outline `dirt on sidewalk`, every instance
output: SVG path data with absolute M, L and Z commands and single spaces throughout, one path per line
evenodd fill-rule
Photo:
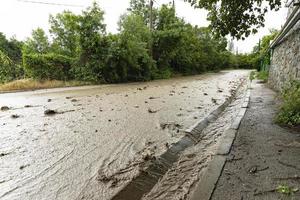
M 250 105 L 242 122 L 230 154 L 228 155 L 226 164 L 212 196 L 211 200 L 275 200 L 280 199 L 299 200 L 300 198 L 300 182 L 300 135 L 299 131 L 287 129 L 279 126 L 274 123 L 274 117 L 279 107 L 279 102 L 276 93 L 269 89 L 264 84 L 253 83 L 252 85 Z

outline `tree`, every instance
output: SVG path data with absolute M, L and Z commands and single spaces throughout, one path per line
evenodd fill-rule
M 75 71 L 77 78 L 82 79 L 89 81 L 103 81 L 103 71 L 104 63 L 107 53 L 108 46 L 107 41 L 105 38 L 106 30 L 106 26 L 104 23 L 104 13 L 96 2 L 94 2 L 93 5 L 83 12 L 78 18 L 79 22 L 79 33 L 80 55 L 80 59 L 77 67 Z
M 263 0 L 185 0 L 195 7 L 199 8 L 203 8 L 209 11 L 208 16 L 208 20 L 211 21 L 211 26 L 214 31 L 219 35 L 225 36 L 229 34 L 233 37 L 240 39 L 244 39 L 252 33 L 256 33 L 257 29 L 264 26 L 265 16 L 266 13 L 271 10 L 278 10 L 281 6 L 282 0 L 266 0 L 267 4 L 266 7 Z
M 106 63 L 105 74 L 106 81 L 111 82 L 138 81 L 143 81 L 152 79 L 152 74 L 155 70 L 154 62 L 150 56 L 149 57 L 148 43 L 151 38 L 151 34 L 149 29 L 144 23 L 143 17 L 133 13 L 128 14 L 130 15 L 123 16 L 122 21 L 120 21 L 120 34 L 112 38 L 111 47 L 110 45 L 109 51 L 108 58 Z
M 0 32 L 0 51 L 1 49 L 3 53 L 7 54 L 7 56 L 11 59 L 13 63 L 18 64 L 20 63 L 22 59 L 22 55 L 21 50 L 23 43 L 19 41 L 14 37 L 8 40 L 4 34 Z
M 39 53 L 40 54 L 48 53 L 50 49 L 50 47 L 49 40 L 43 29 L 39 28 L 38 28 L 32 31 L 32 37 L 27 39 L 24 44 L 23 47 L 23 54 Z
M 78 55 L 80 46 L 79 41 L 79 16 L 69 11 L 65 11 L 62 13 L 60 13 L 55 16 L 50 15 L 49 21 L 50 23 L 50 33 L 52 34 L 53 38 L 53 43 L 52 45 L 53 51 L 59 52 L 58 53 L 67 55 L 71 57 L 77 57 Z

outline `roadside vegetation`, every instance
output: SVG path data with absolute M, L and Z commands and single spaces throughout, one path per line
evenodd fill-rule
M 79 86 L 88 85 L 92 84 L 88 82 L 76 81 L 68 81 L 48 80 L 43 80 L 23 79 L 19 79 L 21 80 L 17 80 L 5 83 L 0 85 L 0 92 L 19 91 L 24 91 L 36 89 L 58 88 L 61 87 L 70 87 Z
M 289 84 L 289 86 L 283 91 L 282 95 L 283 99 L 283 103 L 281 108 L 276 118 L 276 120 L 278 123 L 287 125 L 292 126 L 300 126 L 300 82 L 298 81 L 294 81 Z
M 8 39 L 0 32 L 0 78 L 1 88 L 16 90 L 33 87 L 32 89 L 56 85 L 73 85 L 68 81 L 80 81 L 78 83 L 114 83 L 140 81 L 147 81 L 157 79 L 169 78 L 176 74 L 189 75 L 203 73 L 209 71 L 217 71 L 229 68 L 243 68 L 250 69 L 255 67 L 255 55 L 234 54 L 232 50 L 227 50 L 228 42 L 225 37 L 214 35 L 210 28 L 193 26 L 177 16 L 174 6 L 167 4 L 153 10 L 153 28 L 150 32 L 149 11 L 147 0 L 131 0 L 129 10 L 120 17 L 118 34 L 108 34 L 104 22 L 104 11 L 95 3 L 79 15 L 66 11 L 49 17 L 50 29 L 50 38 L 41 27 L 33 30 L 31 37 L 22 42 L 14 38 Z M 62 82 L 53 82 L 49 80 L 57 80 Z

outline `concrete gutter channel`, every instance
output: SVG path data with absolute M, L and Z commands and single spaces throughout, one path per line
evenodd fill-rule
M 222 172 L 226 162 L 226 158 L 228 154 L 229 154 L 237 133 L 242 120 L 244 117 L 250 102 L 250 98 L 251 92 L 248 86 L 247 92 L 242 105 L 239 113 L 228 130 L 225 131 L 224 136 L 221 140 L 221 142 L 215 154 L 209 164 L 206 170 L 200 178 L 201 181 L 197 184 L 196 188 L 192 196 L 191 200 L 210 200 L 216 185 Z
M 146 194 L 150 192 L 157 183 L 161 177 L 163 177 L 166 173 L 178 159 L 181 152 L 199 142 L 203 136 L 202 131 L 211 123 L 215 121 L 218 117 L 231 103 L 234 99 L 238 90 L 239 90 L 243 83 L 241 83 L 233 95 L 227 98 L 225 102 L 219 106 L 206 117 L 187 130 L 186 131 L 186 135 L 181 140 L 174 144 L 164 153 L 159 157 L 154 160 L 151 160 L 146 170 L 140 171 L 140 174 L 130 182 L 118 193 L 111 200 L 139 200 Z M 200 181 L 192 197 L 192 200 L 209 200 L 221 173 L 226 161 L 226 156 L 230 151 L 231 147 L 236 135 L 237 130 L 245 113 L 249 103 L 250 95 L 250 90 L 248 89 L 240 112 L 230 128 L 225 133 L 219 148 L 216 153 L 203 176 L 205 178 Z

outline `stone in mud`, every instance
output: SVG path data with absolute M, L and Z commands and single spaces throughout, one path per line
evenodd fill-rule
M 150 108 L 148 110 L 149 113 L 157 113 L 158 111 L 159 110 L 154 110 Z
M 44 114 L 47 115 L 53 115 L 58 114 L 58 112 L 54 110 L 48 109 L 44 111 Z
M 75 99 L 72 99 L 71 102 L 77 102 L 79 100 Z
M 16 119 L 20 117 L 20 115 L 14 114 L 10 116 L 12 117 L 10 118 Z
M 52 100 L 53 99 L 48 99 L 47 102 L 51 102 Z
M 30 108 L 34 106 L 31 105 L 25 105 L 24 108 Z
M 211 100 L 215 105 L 217 103 L 217 99 L 211 98 Z
M 157 97 L 149 97 L 150 100 L 159 98 Z
M 204 93 L 205 96 L 208 96 L 208 93 Z
M 224 91 L 220 89 L 219 88 L 218 92 L 221 93 Z
M 9 107 L 7 106 L 2 106 L 1 109 L 1 111 L 8 111 L 9 109 Z
M 9 155 L 9 153 L 0 153 L 0 157 L 7 156 L 5 155 Z

